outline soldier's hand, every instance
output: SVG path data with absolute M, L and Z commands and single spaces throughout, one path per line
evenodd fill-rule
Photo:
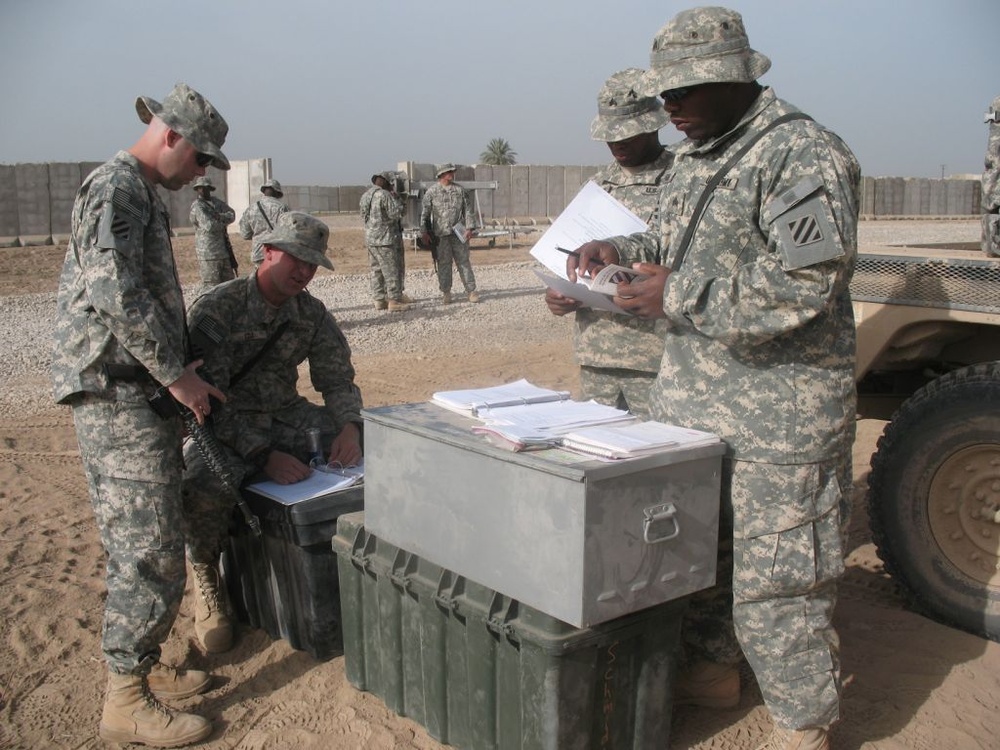
M 203 360 L 196 360 L 186 366 L 183 373 L 178 379 L 166 386 L 174 398 L 193 412 L 199 424 L 204 424 L 205 419 L 211 412 L 210 398 L 215 398 L 222 402 L 226 401 L 226 395 L 213 385 L 203 380 L 197 373 L 197 369 L 203 364 Z
M 595 275 L 603 265 L 616 264 L 620 263 L 620 257 L 617 249 L 610 243 L 599 240 L 586 243 L 575 249 L 576 255 L 567 256 L 566 270 L 568 279 L 572 282 L 577 282 L 580 275 L 589 277 Z
M 583 306 L 581 302 L 572 298 L 566 296 L 548 287 L 545 294 L 545 302 L 549 309 L 555 316 L 562 316 L 574 312 Z
M 666 281 L 671 272 L 669 268 L 660 265 L 647 263 L 635 263 L 631 268 L 649 277 L 643 280 L 637 280 L 631 283 L 622 283 L 618 285 L 617 293 L 613 300 L 617 305 L 637 316 L 644 319 L 654 319 L 666 317 L 663 308 L 663 294 Z
M 343 467 L 350 467 L 358 464 L 363 456 L 360 443 L 360 431 L 356 423 L 348 423 L 334 439 L 331 444 L 329 453 L 328 464 L 339 464 Z
M 281 451 L 271 450 L 263 470 L 265 474 L 272 480 L 279 484 L 291 484 L 308 478 L 312 473 L 312 469 L 306 464 L 300 461 L 293 455 Z

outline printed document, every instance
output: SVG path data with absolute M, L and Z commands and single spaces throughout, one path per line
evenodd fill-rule
M 322 469 L 314 469 L 311 475 L 305 479 L 291 484 L 281 484 L 269 480 L 248 485 L 247 489 L 274 500 L 284 505 L 290 505 L 342 490 L 363 482 L 363 464 L 356 467 L 350 467 L 343 469 L 326 468 Z
M 523 379 L 502 385 L 477 389 L 469 389 L 437 392 L 432 395 L 431 402 L 450 410 L 469 416 L 477 416 L 480 410 L 498 407 L 566 400 L 570 398 L 569 391 L 557 391 L 536 386 Z

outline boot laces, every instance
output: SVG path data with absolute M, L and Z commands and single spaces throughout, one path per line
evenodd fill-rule
M 218 581 L 216 577 L 208 564 L 198 564 L 192 566 L 194 571 L 198 588 L 210 614 L 221 610 Z
M 170 709 L 158 700 L 148 685 L 148 681 L 144 679 L 142 682 L 141 693 L 143 699 L 147 707 L 153 710 L 157 713 L 168 718 L 173 718 L 174 714 Z

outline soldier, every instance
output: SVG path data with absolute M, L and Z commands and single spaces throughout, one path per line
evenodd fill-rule
M 98 732 L 103 740 L 175 747 L 198 741 L 211 734 L 212 724 L 205 718 L 167 708 L 159 700 L 187 698 L 207 690 L 211 678 L 206 672 L 177 670 L 160 662 L 161 649 L 178 611 L 185 585 L 183 520 L 180 488 L 182 423 L 179 416 L 160 417 L 147 401 L 163 383 L 173 398 L 193 411 L 200 423 L 211 410 L 209 396 L 224 400 L 223 394 L 196 375 L 200 361 L 188 362 L 184 304 L 172 253 L 167 209 L 154 188 L 180 189 L 211 165 L 226 171 L 231 166 L 221 150 L 229 127 L 214 107 L 197 92 L 180 82 L 161 102 L 140 96 L 134 106 L 147 129 L 136 143 L 91 173 L 82 183 L 74 203 L 71 234 L 59 288 L 52 370 L 55 399 L 72 407 L 80 451 L 101 540 L 107 554 L 107 583 L 102 645 L 109 672 L 108 689 Z
M 658 131 L 669 122 L 658 98 L 636 93 L 643 71 L 632 68 L 613 74 L 605 83 L 598 94 L 598 114 L 591 124 L 591 138 L 606 142 L 614 160 L 595 175 L 594 181 L 652 227 L 657 224 L 660 185 L 665 181 L 673 161 L 673 154 L 659 143 Z M 545 301 L 554 314 L 561 315 L 576 311 L 575 350 L 583 396 L 645 417 L 648 413 L 648 391 L 658 372 L 663 349 L 663 332 L 654 321 L 582 307 L 579 302 L 548 288 Z
M 1000 256 L 1000 96 L 993 100 L 989 111 L 983 119 L 990 125 L 984 171 L 982 177 L 982 199 L 983 220 L 982 245 L 985 253 L 992 256 Z
M 238 269 L 238 265 L 228 235 L 227 226 L 235 221 L 235 212 L 227 203 L 211 195 L 216 188 L 208 177 L 202 176 L 194 183 L 193 188 L 199 197 L 191 204 L 190 221 L 195 230 L 195 246 L 203 288 L 208 288 L 234 278 Z
M 673 173 L 662 194 L 659 230 L 583 245 L 579 266 L 584 273 L 595 254 L 604 262 L 652 261 L 636 266 L 652 278 L 624 286 L 615 303 L 641 316 L 666 319 L 665 352 L 650 398 L 653 418 L 720 434 L 729 448 L 724 464 L 718 584 L 703 597 L 693 596 L 684 630 L 688 664 L 674 691 L 679 702 L 717 707 L 738 704 L 740 646 L 754 672 L 776 728 L 765 746 L 774 750 L 829 750 L 828 728 L 839 717 L 840 676 L 838 639 L 832 623 L 837 582 L 844 570 L 844 537 L 851 492 L 851 450 L 855 433 L 855 332 L 849 288 L 856 252 L 861 170 L 843 141 L 756 82 L 770 67 L 770 59 L 750 48 L 740 14 L 722 7 L 683 10 L 657 33 L 640 94 L 660 94 L 673 124 L 688 138 L 676 147 Z
M 269 179 L 261 186 L 260 191 L 264 197 L 254 202 L 245 210 L 240 219 L 239 226 L 240 234 L 243 239 L 252 240 L 251 262 L 256 266 L 260 264 L 263 259 L 263 252 L 257 237 L 266 232 L 272 231 L 279 216 L 290 210 L 287 204 L 280 200 L 283 196 L 280 182 L 274 179 Z
M 361 393 L 355 384 L 350 350 L 343 333 L 325 306 L 305 289 L 319 265 L 333 269 L 326 255 L 329 230 L 325 223 L 303 212 L 282 213 L 273 231 L 260 236 L 264 259 L 254 274 L 217 286 L 196 300 L 189 311 L 189 326 L 195 350 L 204 358 L 204 370 L 229 398 L 213 415 L 214 433 L 226 454 L 236 483 L 269 479 L 286 485 L 310 476 L 307 428 L 319 428 L 330 461 L 349 467 L 361 460 Z M 219 582 L 219 560 L 233 503 L 218 478 L 208 468 L 197 448 L 190 442 L 185 446 L 184 501 L 188 555 L 195 577 L 195 635 L 208 653 L 228 650 L 233 643 L 233 627 Z M 298 366 L 307 360 L 313 388 L 323 397 L 323 405 L 314 404 L 296 391 Z
M 376 309 L 394 312 L 407 310 L 409 300 L 403 293 L 403 274 L 401 253 L 402 245 L 401 225 L 402 205 L 397 196 L 390 190 L 394 176 L 390 171 L 371 176 L 373 185 L 364 193 L 360 201 L 360 211 L 365 227 L 365 240 L 371 267 L 371 284 Z
M 427 190 L 422 200 L 421 223 L 425 244 L 430 244 L 432 233 L 438 240 L 435 263 L 443 304 L 451 304 L 452 261 L 457 268 L 470 302 L 478 303 L 481 297 L 476 290 L 476 282 L 470 259 L 468 242 L 474 234 L 476 220 L 468 194 L 462 187 L 454 184 L 456 165 L 448 163 L 439 166 L 436 170 L 437 183 Z M 460 224 L 464 227 L 461 240 L 455 233 L 455 227 Z

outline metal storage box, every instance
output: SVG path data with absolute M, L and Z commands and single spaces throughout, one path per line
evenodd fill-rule
M 469 431 L 474 421 L 427 402 L 365 410 L 366 525 L 377 537 L 513 598 L 526 605 L 580 628 L 590 626 L 714 585 L 723 444 L 670 451 L 627 461 L 601 462 L 555 449 L 517 453 L 494 447 Z
M 359 486 L 290 505 L 286 505 L 248 490 L 243 493 L 253 512 L 259 517 L 263 532 L 261 538 L 254 537 L 236 510 L 228 544 L 223 553 L 222 568 L 231 603 L 239 621 L 264 630 L 274 639 L 283 638 L 294 648 L 307 651 L 316 659 L 325 660 L 337 655 L 342 647 L 339 587 L 336 556 L 329 545 L 336 530 L 337 518 L 343 514 L 363 509 L 364 488 Z
M 351 685 L 379 696 L 389 708 L 422 724 L 436 740 L 467 750 L 577 750 L 599 748 L 658 750 L 668 743 L 672 714 L 671 687 L 685 601 L 667 602 L 592 628 L 578 629 L 374 537 L 364 526 L 365 513 L 341 515 L 333 545 L 339 559 L 346 675 Z

